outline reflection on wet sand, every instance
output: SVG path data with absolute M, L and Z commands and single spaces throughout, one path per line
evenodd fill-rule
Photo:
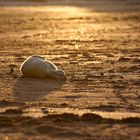
M 21 77 L 23 78 L 19 78 L 16 82 L 14 86 L 13 93 L 16 100 L 21 101 L 35 101 L 40 99 L 47 95 L 53 91 L 59 90 L 63 85 L 65 82 L 64 80 L 48 79 L 39 79 L 29 78 L 25 78 Z

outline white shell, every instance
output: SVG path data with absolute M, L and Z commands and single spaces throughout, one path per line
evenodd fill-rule
M 20 68 L 20 70 L 23 75 L 23 76 L 30 77 L 45 78 L 49 77 L 54 78 L 66 78 L 64 71 L 60 70 L 52 63 L 44 58 L 43 57 L 34 55 L 35 56 L 28 57 L 22 64 Z

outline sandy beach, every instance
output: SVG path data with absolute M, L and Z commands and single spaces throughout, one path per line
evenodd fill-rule
M 140 135 L 139 131 L 140 125 L 140 0 L 16 0 L 0 0 L 0 139 L 5 140 L 94 140 L 140 140 Z M 27 78 L 21 77 L 20 66 L 27 57 L 35 54 L 43 56 L 55 64 L 61 69 L 64 70 L 67 76 L 67 80 L 47 79 Z

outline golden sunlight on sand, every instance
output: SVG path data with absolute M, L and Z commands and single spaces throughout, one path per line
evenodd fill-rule
M 139 51 L 140 41 L 140 1 L 136 0 L 40 0 L 0 0 L 0 140 L 20 140 L 24 139 L 35 140 L 61 140 L 65 139 L 70 140 L 102 140 L 139 140 L 140 108 L 140 82 L 139 78 L 140 68 L 140 55 Z M 22 77 L 20 70 L 21 65 L 28 57 L 34 55 L 39 55 L 54 63 L 59 69 L 65 72 L 68 80 L 64 80 L 47 78 L 36 78 Z

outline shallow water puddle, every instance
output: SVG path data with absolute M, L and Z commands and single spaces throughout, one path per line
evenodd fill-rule
M 87 113 L 91 113 L 99 115 L 103 117 L 104 118 L 120 119 L 124 118 L 133 117 L 140 117 L 140 113 L 130 112 L 124 112 L 126 113 L 122 112 L 109 112 L 95 111 L 91 111 L 87 109 L 82 109 L 68 108 L 52 108 L 54 109 L 49 109 L 49 113 L 55 114 L 56 113 L 62 114 L 63 113 L 69 113 L 78 114 L 80 116 Z
M 104 118 L 109 119 L 120 119 L 137 117 L 140 118 L 140 113 L 132 112 L 109 112 L 97 111 L 93 111 L 86 109 L 70 108 L 41 108 L 43 109 L 37 108 L 27 108 L 29 109 L 25 109 L 23 115 L 23 116 L 27 116 L 37 118 L 49 115 L 61 114 L 68 113 L 77 115 L 82 116 L 82 115 L 90 113 L 91 114 L 96 114 Z
M 45 115 L 42 110 L 43 109 L 37 108 L 28 108 L 23 111 L 23 116 L 28 117 L 39 118 L 44 116 Z
M 88 119 L 96 119 L 94 115 L 100 115 L 97 117 L 100 117 L 104 119 L 108 119 L 119 120 L 130 118 L 140 118 L 140 113 L 132 112 L 113 112 L 97 111 L 91 111 L 87 109 L 68 108 L 46 108 L 30 107 L 32 108 L 27 108 L 23 110 L 15 108 L 11 109 L 4 110 L 0 112 L 0 116 L 9 116 L 16 117 L 21 116 L 35 118 L 41 118 L 46 116 L 57 115 L 63 116 L 64 114 L 79 115 L 77 116 L 81 117 L 84 115 L 88 115 L 89 113 L 90 118 Z
M 139 117 L 138 118 L 140 117 L 140 113 L 130 112 L 124 112 L 126 113 L 122 112 L 103 112 L 99 111 L 101 112 L 97 111 L 93 111 L 95 112 L 91 112 L 97 114 L 103 117 L 104 118 L 118 119 L 128 118 L 131 117 L 129 118 L 133 117 L 131 118 L 135 117 Z

